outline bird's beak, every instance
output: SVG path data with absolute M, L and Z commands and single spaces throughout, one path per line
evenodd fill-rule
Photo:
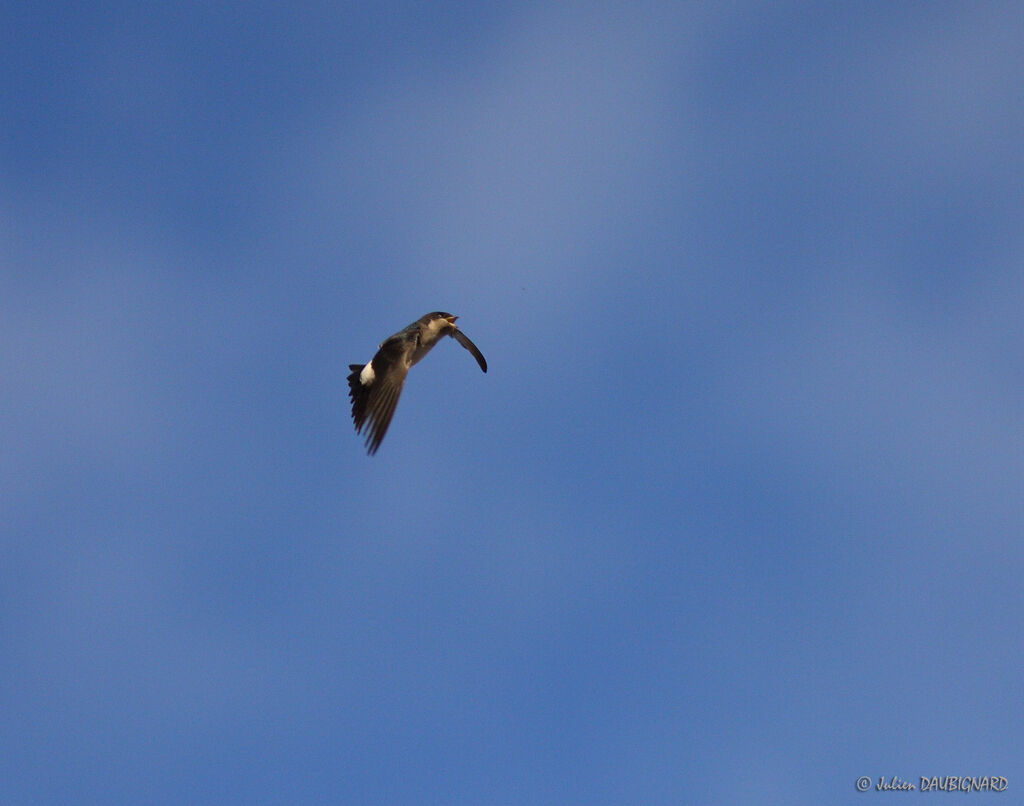
M 457 320 L 458 316 L 456 316 L 452 315 L 452 316 L 445 317 L 446 321 L 451 325 L 454 327 L 455 325 L 455 321 Z

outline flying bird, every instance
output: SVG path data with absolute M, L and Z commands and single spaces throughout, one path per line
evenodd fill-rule
M 350 365 L 351 373 L 348 378 L 352 403 L 352 416 L 357 434 L 367 429 L 366 447 L 369 455 L 375 454 L 388 428 L 409 369 L 423 358 L 443 336 L 450 336 L 473 355 L 483 372 L 487 373 L 487 363 L 477 346 L 454 324 L 458 317 L 444 312 L 432 312 L 423 316 L 380 344 L 377 352 L 366 365 Z

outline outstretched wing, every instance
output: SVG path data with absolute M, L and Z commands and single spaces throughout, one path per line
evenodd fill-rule
M 368 365 L 350 365 L 351 373 L 348 378 L 352 403 L 352 417 L 357 433 L 367 430 L 366 446 L 368 454 L 375 454 L 386 433 L 395 410 L 408 370 L 401 358 L 401 345 L 392 338 L 385 342 Z
M 457 328 L 453 328 L 452 333 L 453 338 L 463 347 L 471 353 L 484 373 L 487 373 L 487 364 L 485 359 L 477 347 L 462 331 Z

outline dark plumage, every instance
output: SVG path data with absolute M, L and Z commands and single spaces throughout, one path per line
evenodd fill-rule
M 357 434 L 367 430 L 366 447 L 369 455 L 376 453 L 392 419 L 408 370 L 425 356 L 443 335 L 451 336 L 473 355 L 483 372 L 487 371 L 486 361 L 474 343 L 454 325 L 456 316 L 443 312 L 432 312 L 422 317 L 380 344 L 377 352 L 368 364 L 350 366 L 351 373 L 348 377 L 353 420 Z

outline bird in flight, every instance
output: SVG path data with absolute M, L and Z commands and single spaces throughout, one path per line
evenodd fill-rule
M 483 372 L 487 373 L 487 363 L 477 346 L 454 324 L 458 317 L 444 312 L 432 312 L 423 316 L 380 344 L 377 352 L 369 362 L 363 365 L 349 365 L 352 373 L 348 377 L 353 419 L 357 434 L 367 429 L 366 447 L 369 455 L 375 454 L 388 428 L 409 369 L 423 358 L 444 335 L 451 336 L 473 355 Z

